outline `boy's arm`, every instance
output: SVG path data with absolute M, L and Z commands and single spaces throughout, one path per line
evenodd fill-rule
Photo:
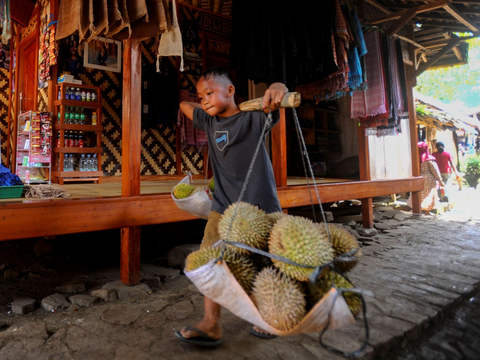
M 202 109 L 202 108 L 201 104 L 193 102 L 182 101 L 180 104 L 180 109 L 185 115 L 185 116 L 191 120 L 193 120 L 194 108 L 197 108 Z
M 271 110 L 272 112 L 277 110 L 283 98 L 288 91 L 288 89 L 285 84 L 277 82 L 270 85 L 268 89 L 267 89 L 263 98 L 262 105 L 265 113 L 267 113 Z

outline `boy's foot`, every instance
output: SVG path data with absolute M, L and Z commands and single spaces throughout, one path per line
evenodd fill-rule
M 213 339 L 202 331 L 194 327 L 186 326 L 182 330 L 195 332 L 194 333 L 198 335 L 186 338 L 182 335 L 180 331 L 175 330 L 174 335 L 182 341 L 187 343 L 193 345 L 208 347 L 219 347 L 222 343 L 222 339 Z
M 250 331 L 252 335 L 256 336 L 263 339 L 274 339 L 278 337 L 277 335 L 274 335 L 267 332 L 263 330 L 257 326 L 253 326 Z
M 217 340 L 221 339 L 222 335 L 222 330 L 220 324 L 212 324 L 205 321 L 202 321 L 193 327 L 183 327 L 179 333 L 181 334 L 183 338 L 188 339 L 194 337 L 201 336 L 197 330 L 197 329 L 201 331 L 213 340 Z

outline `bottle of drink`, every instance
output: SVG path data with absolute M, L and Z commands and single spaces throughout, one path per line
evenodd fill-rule
M 79 171 L 85 171 L 85 154 L 82 154 L 80 159 L 79 162 Z
M 81 94 L 81 101 L 86 101 L 86 94 L 85 90 L 82 89 Z
M 91 97 L 91 101 L 93 102 L 97 101 L 97 95 L 95 91 L 92 91 Z
M 92 163 L 91 154 L 87 154 L 86 165 L 86 171 L 92 171 Z
M 89 102 L 91 101 L 91 95 L 90 91 L 87 91 L 86 94 L 86 101 Z
M 69 154 L 65 154 L 64 157 L 63 171 L 70 171 L 69 168 L 70 167 L 69 164 Z
M 58 132 L 57 137 L 57 142 L 56 147 L 61 147 L 60 142 L 61 138 L 60 140 L 60 132 Z
M 93 125 L 97 125 L 98 121 L 97 120 L 97 114 L 98 113 L 94 112 L 92 114 L 92 120 L 91 124 Z
M 78 136 L 77 132 L 75 131 L 73 135 L 74 143 L 74 147 L 79 147 L 79 143 Z
M 76 107 L 75 112 L 75 124 L 80 124 L 80 111 L 79 107 Z
M 92 165 L 92 171 L 98 171 L 98 161 L 97 154 L 93 154 Z
M 69 138 L 69 147 L 74 147 L 74 138 L 73 131 L 70 131 Z
M 80 101 L 81 101 L 81 95 L 80 88 L 76 88 L 75 98 L 76 96 L 75 100 Z
M 80 124 L 84 125 L 86 121 L 85 111 L 84 108 L 80 108 Z
M 70 100 L 70 92 L 69 87 L 66 87 L 65 90 L 65 98 L 66 100 Z
M 78 147 L 83 148 L 84 146 L 84 141 L 83 134 L 80 130 L 78 138 Z
M 59 88 L 58 93 L 58 100 L 61 100 L 62 96 L 61 98 L 61 88 Z

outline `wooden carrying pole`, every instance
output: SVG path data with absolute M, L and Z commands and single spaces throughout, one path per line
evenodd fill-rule
M 141 62 L 140 39 L 128 39 L 123 41 L 124 50 L 123 53 L 123 93 L 122 116 L 122 197 L 135 197 L 140 195 L 141 129 Z M 140 227 L 127 227 L 121 229 L 121 259 L 120 263 L 121 271 L 121 281 L 128 285 L 134 285 L 140 283 Z
M 294 107 L 298 107 L 301 101 L 301 97 L 300 93 L 296 92 L 290 92 L 285 94 L 285 95 L 281 102 L 280 106 L 281 108 Z M 263 97 L 249 100 L 239 104 L 238 108 L 242 111 L 256 111 L 263 110 L 262 105 Z

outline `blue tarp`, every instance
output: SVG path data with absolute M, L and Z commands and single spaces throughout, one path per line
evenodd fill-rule
M 23 185 L 23 183 L 20 178 L 16 175 L 11 173 L 11 171 L 7 168 L 0 164 L 0 186 L 6 186 Z

